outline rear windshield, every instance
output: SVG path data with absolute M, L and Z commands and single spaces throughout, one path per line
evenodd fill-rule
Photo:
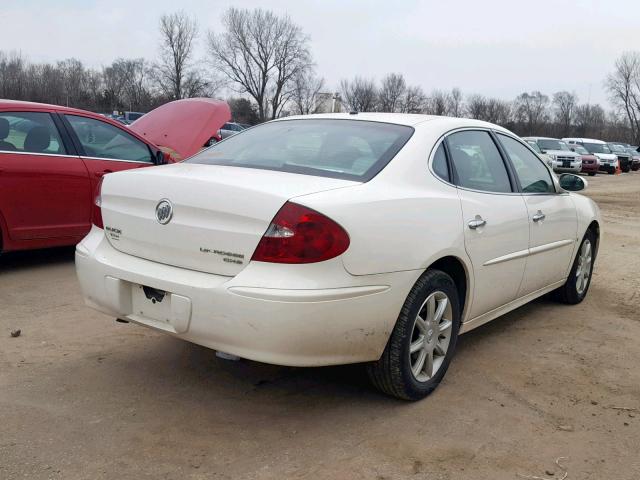
M 327 119 L 300 119 L 267 123 L 241 132 L 188 159 L 187 163 L 244 167 L 361 181 L 368 181 L 381 171 L 406 143 L 413 133 L 413 128 L 401 125 L 366 121 Z

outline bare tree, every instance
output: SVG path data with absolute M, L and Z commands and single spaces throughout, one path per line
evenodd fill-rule
M 378 91 L 374 79 L 367 79 L 360 77 L 355 77 L 353 81 L 341 80 L 341 95 L 347 105 L 352 111 L 363 112 L 368 112 L 375 111 L 377 107 L 378 95 Z
M 503 126 L 509 124 L 511 120 L 511 112 L 512 110 L 510 102 L 494 98 L 487 98 L 478 94 L 474 94 L 467 97 L 467 115 L 472 118 L 498 124 Z
M 625 52 L 615 63 L 615 67 L 614 72 L 607 77 L 606 86 L 614 103 L 623 109 L 627 117 L 633 131 L 634 143 L 640 143 L 640 52 Z
M 606 125 L 606 117 L 604 109 L 598 104 L 594 105 L 584 104 L 576 107 L 575 122 L 576 135 L 583 137 L 587 137 L 602 138 Z
M 311 69 L 299 71 L 294 80 L 293 89 L 291 99 L 295 107 L 294 109 L 295 113 L 302 115 L 317 113 L 320 105 L 317 100 L 317 96 L 324 87 L 324 79 L 317 77 Z
M 434 115 L 444 116 L 449 114 L 449 109 L 451 101 L 449 93 L 445 92 L 441 90 L 434 90 L 428 100 L 427 105 L 427 113 Z
M 25 77 L 24 73 L 25 67 L 25 62 L 21 55 L 17 53 L 12 53 L 8 55 L 3 53 L 0 57 L 0 95 L 2 98 L 17 99 L 23 99 L 25 94 Z
M 401 100 L 401 106 L 400 111 L 403 113 L 413 113 L 415 114 L 424 112 L 426 107 L 427 98 L 424 92 L 420 86 L 408 86 Z
M 390 73 L 382 79 L 381 87 L 379 93 L 378 107 L 381 112 L 396 112 L 400 110 L 402 105 L 402 98 L 405 93 L 407 88 L 405 80 L 402 74 L 394 73 Z
M 308 45 L 308 38 L 296 24 L 287 16 L 278 16 L 273 12 L 261 9 L 252 10 L 231 8 L 223 16 L 222 20 L 224 31 L 219 35 L 209 32 L 208 45 L 212 62 L 232 84 L 239 93 L 246 93 L 254 99 L 258 107 L 258 114 L 261 121 L 271 118 L 276 118 L 292 94 L 295 76 L 312 66 Z
M 190 96 L 194 89 L 192 84 L 204 82 L 199 73 L 192 66 L 194 42 L 197 37 L 198 29 L 196 20 L 189 17 L 184 11 L 163 15 L 160 20 L 160 31 L 161 35 L 160 48 L 160 59 L 155 69 L 156 79 L 160 87 L 166 95 L 173 99 L 180 99 Z
M 559 136 L 564 137 L 570 135 L 575 113 L 575 111 L 578 101 L 577 95 L 575 93 L 571 93 L 567 91 L 562 91 L 554 93 L 553 97 L 553 104 L 555 108 L 555 119 L 560 128 Z
M 487 107 L 487 99 L 483 96 L 479 94 L 473 94 L 468 96 L 467 101 L 467 114 L 470 118 L 482 120 L 486 120 L 488 118 Z
M 450 115 L 454 117 L 462 117 L 464 113 L 463 96 L 462 91 L 457 87 L 452 89 L 449 95 L 449 105 L 448 110 Z
M 515 101 L 515 112 L 517 120 L 525 131 L 530 135 L 539 133 L 538 129 L 544 123 L 548 121 L 548 111 L 549 97 L 538 91 L 530 93 L 525 92 L 518 96 Z

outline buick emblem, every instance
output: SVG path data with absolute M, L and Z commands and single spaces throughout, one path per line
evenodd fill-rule
M 167 199 L 163 199 L 158 202 L 155 210 L 156 218 L 159 223 L 164 225 L 168 223 L 172 219 L 173 213 L 173 207 L 171 202 Z

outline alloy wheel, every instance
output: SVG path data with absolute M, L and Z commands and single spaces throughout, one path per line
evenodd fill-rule
M 453 324 L 451 302 L 447 295 L 441 291 L 435 291 L 429 295 L 420 308 L 414 321 L 409 349 L 409 360 L 414 378 L 420 382 L 426 382 L 435 375 L 443 364 L 450 343 Z
M 591 273 L 592 259 L 592 254 L 591 243 L 589 239 L 585 239 L 580 250 L 578 258 L 578 264 L 576 270 L 576 289 L 578 294 L 582 295 L 585 291 L 587 287 Z

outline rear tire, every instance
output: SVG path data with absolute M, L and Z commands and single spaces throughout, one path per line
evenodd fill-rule
M 592 229 L 587 231 L 581 243 L 567 280 L 563 286 L 554 291 L 554 296 L 560 302 L 573 305 L 582 302 L 588 291 L 590 284 L 596 256 L 596 252 L 595 248 L 597 239 Z
M 594 176 L 597 174 L 594 172 L 589 172 L 588 175 L 590 176 Z
M 450 276 L 440 270 L 428 270 L 416 283 L 406 299 L 389 340 L 381 357 L 378 361 L 368 366 L 368 374 L 374 386 L 386 394 L 405 400 L 419 400 L 430 394 L 441 382 L 447 370 L 455 350 L 460 324 L 459 298 L 455 284 Z

